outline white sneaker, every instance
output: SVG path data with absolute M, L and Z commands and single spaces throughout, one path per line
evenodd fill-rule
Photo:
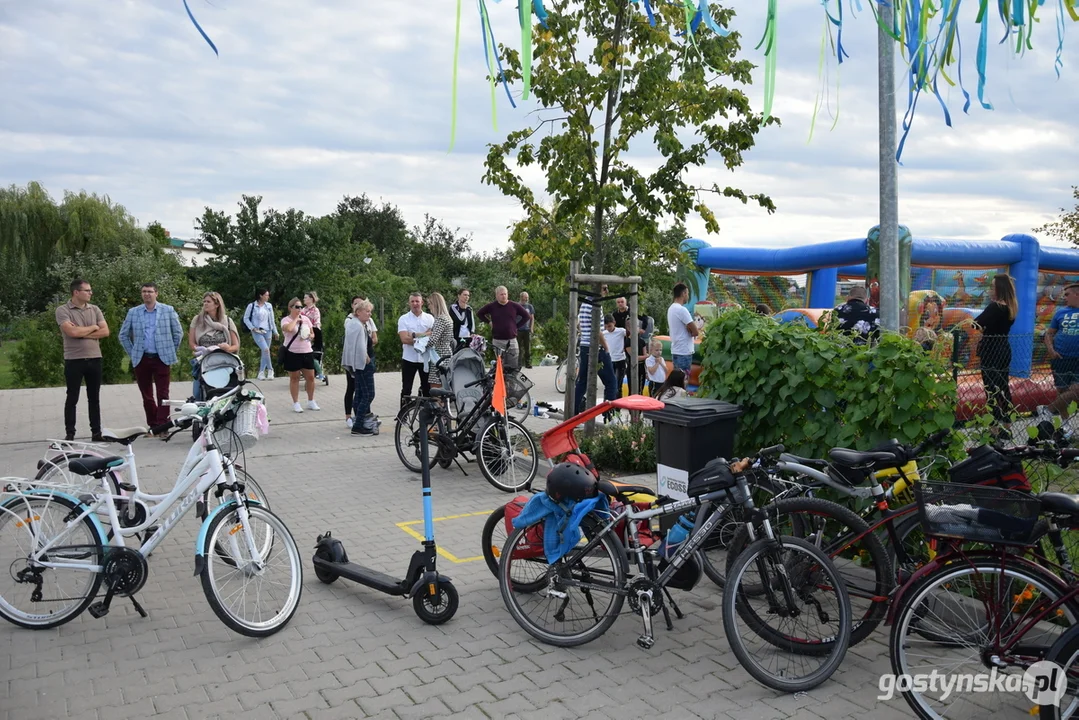
M 354 423 L 354 419 L 352 417 L 348 417 L 346 420 L 346 427 L 350 429 L 352 428 Z
M 265 370 L 260 370 L 257 376 L 257 380 L 265 380 L 265 374 L 266 376 Z
M 307 403 L 307 409 L 314 411 L 318 411 L 321 409 L 315 401 L 316 400 L 309 400 Z
M 275 378 L 274 373 L 271 369 L 266 372 L 265 380 L 270 381 L 274 380 Z
M 298 413 L 302 413 L 304 411 L 300 403 L 299 402 L 295 402 L 294 404 L 293 402 L 293 408 L 294 412 Z

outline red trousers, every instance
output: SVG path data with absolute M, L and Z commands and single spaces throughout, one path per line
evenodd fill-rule
M 166 423 L 169 417 L 170 411 L 169 406 L 162 406 L 161 402 L 169 398 L 170 371 L 169 366 L 165 364 L 157 357 L 150 357 L 144 356 L 133 370 L 142 398 L 147 425 L 151 428 Z M 154 396 L 155 385 L 157 397 L 156 402 Z

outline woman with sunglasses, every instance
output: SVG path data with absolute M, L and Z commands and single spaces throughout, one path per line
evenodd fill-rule
M 321 410 L 314 399 L 315 386 L 314 373 L 314 354 L 312 346 L 314 327 L 311 319 L 301 313 L 304 307 L 299 298 L 293 298 L 288 302 L 289 314 L 281 319 L 281 327 L 283 334 L 283 343 L 286 348 L 283 368 L 288 372 L 290 380 L 290 394 L 293 401 L 293 411 L 301 414 L 304 410 L 299 401 L 299 379 L 302 372 L 305 382 L 305 390 L 308 398 L 307 409 L 314 411 Z

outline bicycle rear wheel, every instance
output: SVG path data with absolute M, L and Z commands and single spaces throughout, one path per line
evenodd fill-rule
M 407 405 L 399 411 L 395 423 L 395 446 L 399 458 L 408 470 L 415 473 L 422 473 L 419 425 L 419 403 L 415 401 L 410 401 Z M 429 469 L 434 467 L 437 454 L 437 446 L 429 446 Z
M 517 492 L 527 487 L 535 477 L 538 470 L 538 454 L 534 439 L 520 424 L 512 420 L 504 421 L 496 416 L 494 420 L 487 424 L 481 432 L 477 441 L 477 460 L 482 474 L 494 487 L 505 492 Z
M 779 540 L 761 539 L 748 546 L 727 572 L 728 583 L 723 596 L 723 625 L 729 643 L 740 663 L 755 679 L 773 690 L 789 693 L 807 691 L 826 681 L 841 664 L 849 644 L 851 632 L 851 606 L 845 587 L 835 566 L 823 552 L 801 538 L 784 537 Z M 823 648 L 821 653 L 805 653 L 807 644 Z M 746 593 L 745 586 L 763 587 L 763 593 Z M 759 619 L 764 619 L 769 632 L 764 634 Z M 748 617 L 754 621 L 743 624 L 738 621 Z
M 66 518 L 79 506 L 61 497 L 19 495 L 0 503 L 0 615 L 17 626 L 33 629 L 45 629 L 62 625 L 77 616 L 92 602 L 102 582 L 101 568 L 104 557 L 104 538 L 89 515 L 68 528 Z M 37 561 L 31 559 L 32 553 L 58 537 L 62 541 Z M 43 567 L 42 562 L 68 563 L 73 567 Z
M 499 570 L 499 559 L 508 536 L 505 526 L 505 506 L 500 506 L 491 513 L 485 523 L 481 536 L 482 552 L 485 562 L 497 580 Z
M 940 680 L 931 687 L 898 687 L 900 693 L 919 718 L 1011 716 L 1029 713 L 1031 705 L 1025 694 L 991 686 L 985 692 L 975 692 L 968 682 L 958 682 L 967 676 L 987 673 L 984 658 L 994 654 L 1010 664 L 999 671 L 1001 675 L 1018 674 L 1035 661 L 1042 658 L 1063 632 L 1079 618 L 1079 607 L 1069 602 L 1048 613 L 1047 618 L 1035 623 L 1008 654 L 999 649 L 1013 640 L 1024 625 L 1035 620 L 1067 591 L 1059 579 L 1035 565 L 998 554 L 949 563 L 930 573 L 902 598 L 890 636 L 889 653 L 894 674 L 925 675 L 935 674 Z M 928 638 L 926 628 L 933 628 Z
M 555 379 L 555 388 L 558 393 L 565 393 L 566 387 L 566 362 L 564 359 L 557 367 Z
M 269 510 L 256 506 L 247 507 L 247 521 L 243 520 L 240 506 L 235 506 L 215 516 L 207 530 L 205 544 L 202 549 L 203 562 L 200 576 L 205 594 L 211 607 L 224 624 L 236 632 L 251 637 L 264 637 L 275 633 L 287 624 L 297 609 L 302 591 L 302 565 L 299 552 L 291 534 L 283 522 Z M 272 536 L 268 553 L 258 546 L 259 540 L 267 534 Z M 223 554 L 215 549 L 220 545 L 229 549 Z
M 1039 705 L 1039 720 L 1065 720 L 1079 715 L 1079 626 L 1073 626 L 1056 641 L 1046 656 L 1046 660 L 1054 663 L 1063 669 L 1067 684 L 1063 697 L 1055 704 Z
M 582 526 L 584 538 L 568 555 L 550 566 L 543 557 L 524 557 L 513 551 L 521 544 L 530 545 L 525 538 L 526 528 L 516 528 L 510 534 L 503 549 L 499 565 L 499 587 L 504 602 L 513 619 L 533 637 L 545 643 L 562 647 L 571 647 L 585 644 L 601 636 L 616 620 L 624 601 L 625 553 L 621 545 L 611 533 L 604 534 L 596 546 L 585 555 L 578 557 L 579 549 L 598 532 L 595 524 L 586 521 Z

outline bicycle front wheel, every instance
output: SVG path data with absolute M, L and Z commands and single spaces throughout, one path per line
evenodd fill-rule
M 247 520 L 243 520 L 241 507 L 235 506 L 214 516 L 206 534 L 201 575 L 202 585 L 210 606 L 225 625 L 236 632 L 251 637 L 264 637 L 275 633 L 287 624 L 297 609 L 302 590 L 302 566 L 296 542 L 282 520 L 267 509 L 256 506 L 246 508 Z M 265 554 L 259 543 L 268 535 L 272 537 L 268 550 Z M 217 551 L 218 546 L 228 548 L 224 553 Z
M 533 402 L 530 391 L 526 391 L 520 398 L 507 398 L 507 413 L 511 419 L 523 424 L 532 412 Z
M 596 535 L 595 523 L 585 522 L 581 527 L 584 536 L 577 547 L 553 565 L 547 564 L 541 547 L 537 550 L 526 536 L 527 528 L 516 528 L 510 534 L 503 549 L 499 565 L 499 587 L 504 602 L 514 620 L 533 637 L 545 643 L 562 647 L 571 647 L 585 644 L 601 636 L 616 620 L 624 601 L 625 552 L 615 537 L 607 532 L 587 554 L 577 557 L 580 548 Z
M 105 541 L 89 515 L 68 528 L 67 517 L 79 507 L 74 503 L 61 497 L 19 495 L 4 501 L 0 508 L 0 615 L 17 626 L 33 629 L 45 629 L 62 625 L 77 616 L 92 602 L 101 584 Z M 36 551 L 56 540 L 49 551 L 35 558 Z
M 560 394 L 565 393 L 566 387 L 566 362 L 564 359 L 557 367 L 555 379 L 555 389 Z
M 897 688 L 919 718 L 1007 716 L 1028 715 L 1031 705 L 1025 694 L 991 685 L 983 692 L 976 692 L 964 678 L 987 673 L 985 659 L 991 656 L 1000 657 L 999 675 L 1023 674 L 1025 668 L 1042 657 L 1079 615 L 1079 608 L 1071 602 L 1049 609 L 1067 591 L 1058 578 L 1029 563 L 996 554 L 945 565 L 923 578 L 901 601 L 891 633 L 889 652 L 894 675 L 935 676 L 940 679 L 931 686 L 906 684 Z M 1007 653 L 1002 649 L 1017 640 Z M 1021 637 L 1017 636 L 1029 624 L 1029 628 Z
M 482 474 L 494 487 L 505 492 L 517 492 L 527 487 L 534 478 L 538 470 L 538 453 L 533 438 L 520 424 L 512 420 L 504 421 L 496 416 L 482 431 L 477 441 L 477 460 Z
M 741 665 L 757 680 L 769 688 L 788 693 L 807 691 L 826 681 L 841 664 L 849 644 L 851 631 L 851 606 L 844 584 L 835 566 L 823 551 L 801 538 L 784 537 L 779 540 L 760 539 L 747 547 L 728 571 L 723 600 L 723 626 L 730 645 Z M 806 654 L 806 645 L 816 645 L 826 649 L 822 654 Z M 745 586 L 764 588 L 762 593 L 746 593 Z M 762 633 L 759 618 L 768 623 L 769 633 Z M 754 622 L 740 623 L 745 616 L 754 618 Z
M 1063 720 L 1076 717 L 1079 712 L 1079 626 L 1073 626 L 1060 637 L 1047 654 L 1045 659 L 1056 664 L 1063 669 L 1067 683 L 1065 693 L 1056 703 L 1039 705 L 1039 720 Z

